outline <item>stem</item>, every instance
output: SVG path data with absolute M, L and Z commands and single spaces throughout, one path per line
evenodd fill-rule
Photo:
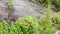
M 10 18 L 11 10 L 8 6 L 8 23 L 12 23 L 11 22 Z

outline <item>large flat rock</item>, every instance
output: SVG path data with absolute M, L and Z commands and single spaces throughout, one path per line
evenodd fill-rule
M 37 16 L 35 17 L 40 17 L 41 13 L 39 12 L 43 12 L 45 8 L 42 6 L 38 4 L 36 4 L 32 2 L 31 2 L 28 0 L 12 0 L 14 7 L 15 12 L 14 10 L 15 15 L 23 16 L 28 15 Z
M 27 15 L 30 15 L 35 16 L 39 18 L 42 14 L 39 12 L 42 12 L 46 9 L 44 7 L 38 4 L 32 2 L 28 0 L 11 0 L 13 4 L 14 11 L 11 11 L 15 13 L 12 14 L 13 19 L 15 17 L 19 18 L 17 17 L 23 17 Z M 7 8 L 6 4 L 7 0 L 0 0 L 0 12 L 1 18 L 7 18 L 8 13 L 7 12 L 6 8 Z
M 6 0 L 0 0 L 0 19 L 8 18 L 7 17 L 8 14 L 6 8 L 8 7 L 4 4 L 6 4 Z

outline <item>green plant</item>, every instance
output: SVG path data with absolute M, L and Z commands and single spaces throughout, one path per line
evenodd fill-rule
M 54 30 L 53 30 L 51 18 L 50 20 L 48 17 L 44 16 L 40 18 L 40 20 L 39 24 L 40 22 L 39 27 L 39 33 L 42 34 L 54 34 Z
M 51 4 L 51 0 L 33 0 L 31 1 L 37 2 L 43 4 L 47 4 L 47 6 L 50 2 Z
M 60 0 L 55 0 L 55 4 L 58 6 L 60 6 Z
M 21 18 L 17 19 L 15 23 L 8 24 L 5 20 L 0 21 L 0 34 L 54 34 L 54 28 L 53 27 L 55 27 L 59 29 L 60 29 L 60 24 L 59 26 L 60 22 L 60 12 L 59 12 L 55 15 L 54 16 L 48 11 L 50 11 L 50 7 L 49 9 L 44 15 L 39 18 L 41 19 L 37 19 L 37 18 L 32 16 L 28 16 Z M 55 19 L 53 23 L 52 18 L 56 18 Z M 54 23 L 54 26 L 53 25 Z
M 12 12 L 13 8 L 13 2 L 12 4 L 11 0 L 7 0 L 6 6 L 7 5 L 8 17 L 8 23 L 11 23 L 11 14 L 13 11 Z
M 60 32 L 58 33 L 59 34 L 60 34 Z
M 56 14 L 54 18 L 55 19 L 54 22 L 56 28 L 60 30 L 60 12 L 56 13 Z
M 37 22 L 34 22 L 34 21 L 33 17 L 29 16 L 28 16 L 24 18 L 20 18 L 16 21 L 16 25 L 17 23 L 19 27 L 20 25 L 21 30 L 23 33 L 24 34 L 30 34 L 34 33 L 35 29 L 35 26 Z
M 54 4 L 58 11 L 60 11 L 60 0 L 54 0 Z
M 37 2 L 42 4 L 46 1 L 44 0 L 33 0 L 31 1 Z
M 58 8 L 54 10 L 60 10 L 60 0 L 31 0 L 37 3 L 44 4 L 45 6 L 49 5 L 49 4 L 53 6 L 53 4 L 55 8 Z
M 8 23 L 4 20 L 3 20 L 1 21 L 0 22 L 0 34 L 9 34 L 9 29 L 8 31 L 9 27 Z
M 13 23 L 12 23 L 10 27 L 10 32 L 8 33 L 13 34 L 23 34 L 23 31 L 22 33 L 21 28 Z
M 11 0 L 8 0 L 6 4 L 9 8 L 10 7 L 13 6 L 13 2 L 12 4 Z
M 47 5 L 48 7 L 46 11 L 46 13 L 44 13 L 44 15 L 40 17 L 39 22 L 40 20 L 39 25 L 39 29 L 38 27 L 39 33 L 40 34 L 54 34 L 53 26 L 52 25 L 53 23 L 51 19 L 53 18 L 53 13 L 52 15 L 51 7 L 50 3 Z

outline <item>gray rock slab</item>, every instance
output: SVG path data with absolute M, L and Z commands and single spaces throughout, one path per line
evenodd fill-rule
M 14 18 L 17 17 L 15 18 L 23 17 L 27 15 L 30 15 L 35 16 L 39 18 L 42 14 L 39 12 L 44 12 L 45 9 L 46 8 L 38 4 L 32 2 L 28 0 L 11 0 L 13 4 L 14 11 L 11 12 L 15 12 L 11 14 L 12 16 L 10 17 Z M 7 18 L 8 14 L 7 11 L 6 7 L 7 8 L 6 4 L 7 0 L 0 0 L 0 16 L 1 14 L 0 18 L 3 18 L 1 19 L 6 18 Z

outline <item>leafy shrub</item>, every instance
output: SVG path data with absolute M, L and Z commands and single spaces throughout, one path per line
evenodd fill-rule
M 11 0 L 8 0 L 6 4 L 9 8 L 10 7 L 13 6 L 13 2 L 12 4 Z
M 53 23 L 51 19 L 53 18 L 50 13 L 49 10 L 45 13 L 47 14 L 44 14 L 44 15 L 40 17 L 39 22 L 40 20 L 39 25 L 39 33 L 42 34 L 54 34 L 54 30 L 52 25 Z
M 60 34 L 60 32 L 58 33 L 59 34 Z
M 48 14 L 44 14 L 44 15 L 39 18 L 41 19 L 37 19 L 37 18 L 32 16 L 28 16 L 21 18 L 17 19 L 15 23 L 11 23 L 10 25 L 4 20 L 0 21 L 0 34 L 38 34 L 36 33 L 41 34 L 54 34 L 54 30 L 53 27 L 60 28 L 59 26 L 60 20 L 60 12 L 58 13 L 53 17 L 51 16 L 50 11 Z M 55 21 L 53 22 L 52 19 L 53 18 L 55 18 Z M 55 26 L 53 26 L 53 24 L 54 23 Z
M 33 0 L 31 1 L 37 2 L 43 4 L 47 4 L 47 6 L 50 2 L 51 4 L 51 0 Z
M 36 23 L 39 21 L 36 21 L 33 17 L 29 16 L 28 16 L 24 18 L 20 18 L 16 20 L 16 23 L 12 23 L 9 25 L 5 20 L 1 21 L 0 26 L 0 34 L 30 34 L 34 33 L 36 29 L 35 30 L 36 26 Z
M 8 31 L 9 27 L 8 23 L 4 20 L 1 22 L 0 20 L 0 34 L 9 34 L 9 29 Z
M 23 33 L 24 34 L 30 34 L 34 33 L 35 29 L 36 22 L 34 20 L 31 16 L 28 16 L 24 18 L 20 18 L 16 21 L 16 25 L 20 26 L 21 30 Z
M 10 32 L 8 33 L 13 34 L 23 34 L 23 32 L 22 32 L 20 27 L 16 25 L 15 25 L 12 23 L 10 27 Z
M 54 19 L 55 27 L 58 29 L 60 29 L 60 12 L 56 13 L 56 14 L 54 18 L 55 20 Z
M 42 4 L 46 1 L 44 0 L 33 0 L 31 1 L 37 2 Z
M 60 11 L 60 0 L 54 0 L 53 4 L 54 4 L 58 11 Z
M 51 2 L 53 4 L 58 6 L 59 5 L 60 7 L 60 0 L 31 0 L 34 1 L 41 3 L 46 3 L 47 4 Z
M 49 5 L 54 5 L 57 9 L 58 10 L 60 10 L 60 0 L 32 0 L 32 1 L 42 4 L 47 5 L 51 4 Z M 52 7 L 53 7 L 54 6 L 52 6 Z
M 60 0 L 55 0 L 55 4 L 56 6 L 60 6 Z
M 40 22 L 39 26 L 40 25 L 39 29 L 39 33 L 42 34 L 54 34 L 54 29 L 53 31 L 52 23 L 51 19 L 50 19 L 45 16 L 44 15 L 41 19 L 40 17 L 40 21 L 39 24 Z

